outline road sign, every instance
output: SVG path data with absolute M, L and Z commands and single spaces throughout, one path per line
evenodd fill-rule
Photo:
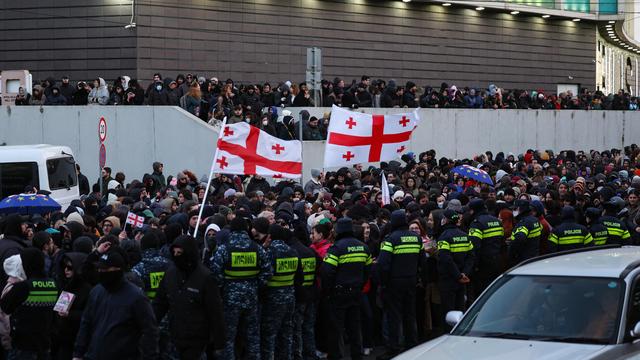
M 101 117 L 99 121 L 99 138 L 100 142 L 104 142 L 106 140 L 107 132 L 107 127 L 106 120 L 103 118 L 105 117 Z
M 104 144 L 101 144 L 99 150 L 99 165 L 100 169 L 104 168 L 106 163 L 106 148 Z

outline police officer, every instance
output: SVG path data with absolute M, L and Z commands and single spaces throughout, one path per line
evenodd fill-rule
M 602 211 L 598 208 L 590 207 L 585 210 L 585 221 L 588 226 L 593 239 L 592 246 L 601 246 L 607 244 L 608 236 L 608 231 L 606 227 L 599 221 Z
M 424 254 L 420 237 L 414 232 L 408 230 L 407 218 L 404 210 L 395 210 L 391 215 L 390 227 L 392 232 L 382 242 L 377 263 L 379 271 L 383 294 L 383 307 L 389 323 L 389 328 L 387 352 L 377 359 L 389 359 L 400 353 L 403 348 L 400 337 L 404 337 L 404 348 L 409 348 L 417 345 L 416 304 L 416 288 L 418 276 L 420 269 L 424 262 Z
M 592 245 L 593 238 L 588 229 L 584 226 L 576 223 L 575 209 L 570 206 L 564 206 L 561 213 L 562 219 L 562 223 L 553 229 L 548 240 L 549 244 L 548 245 L 549 252 L 555 252 L 576 249 Z
M 443 212 L 442 227 L 442 232 L 437 242 L 438 251 L 437 255 L 438 265 L 438 286 L 440 293 L 444 319 L 448 312 L 454 310 L 463 311 L 465 300 L 465 285 L 470 282 L 470 276 L 474 266 L 475 256 L 473 249 L 473 244 L 467 233 L 461 230 L 458 225 L 460 218 L 459 214 L 453 210 L 448 209 Z
M 144 292 L 150 300 L 154 299 L 160 284 L 170 263 L 168 259 L 161 255 L 159 251 L 159 240 L 157 234 L 152 230 L 148 230 L 147 234 L 144 235 L 140 241 L 142 253 L 142 260 L 132 268 L 132 272 L 136 274 L 140 278 L 144 285 Z
M 609 201 L 604 204 L 604 215 L 597 221 L 600 223 L 607 229 L 607 244 L 632 245 L 631 240 L 631 236 L 624 222 L 616 217 L 617 214 L 625 203 L 620 197 L 614 196 Z
M 39 249 L 29 248 L 22 251 L 20 255 L 22 266 L 26 275 L 26 280 L 15 283 L 2 297 L 0 304 L 1 310 L 10 315 L 11 335 L 11 348 L 8 358 L 13 359 L 48 359 L 53 326 L 53 308 L 58 298 L 58 289 L 54 280 L 45 276 L 44 269 L 44 255 Z
M 504 242 L 504 229 L 500 219 L 487 213 L 487 209 L 482 199 L 475 199 L 469 202 L 469 208 L 472 219 L 469 229 L 469 237 L 473 244 L 476 258 L 474 276 L 472 280 L 474 287 L 474 293 L 477 297 L 502 271 L 500 257 L 501 249 Z
M 142 253 L 142 260 L 132 268 L 132 272 L 137 275 L 143 284 L 143 290 L 151 302 L 156 297 L 159 286 L 170 264 L 169 260 L 165 257 L 161 255 L 159 250 L 160 244 L 158 230 L 149 229 L 140 241 Z M 169 329 L 169 322 L 167 317 L 163 319 L 157 319 L 159 326 L 159 348 L 162 353 L 172 353 L 177 354 L 172 341 Z
M 361 359 L 362 342 L 360 314 L 361 292 L 364 284 L 368 278 L 372 261 L 368 246 L 356 239 L 353 234 L 353 224 L 351 218 L 340 218 L 336 224 L 336 241 L 328 250 L 320 270 L 323 291 L 327 291 L 330 310 L 330 320 L 332 324 L 332 330 L 329 334 L 329 359 L 339 359 L 343 357 L 344 343 L 344 329 L 346 324 L 350 345 L 351 359 Z
M 294 319 L 293 352 L 294 360 L 310 359 L 314 359 L 316 347 L 314 326 L 315 328 L 316 309 L 315 302 L 317 298 L 316 281 L 316 274 L 322 259 L 319 258 L 314 250 L 304 244 L 294 235 L 288 245 L 297 251 L 300 261 L 302 272 L 302 281 L 297 283 L 295 291 L 296 301 Z
M 512 233 L 509 248 L 509 255 L 510 263 L 513 265 L 528 259 L 539 255 L 539 243 L 542 232 L 542 227 L 538 220 L 531 213 L 531 208 L 530 203 L 526 200 L 516 200 L 514 204 L 515 208 L 513 214 L 515 219 L 518 221 Z
M 261 313 L 261 346 L 262 360 L 271 360 L 275 359 L 292 360 L 293 315 L 295 304 L 295 295 L 294 282 L 300 263 L 297 251 L 290 247 L 287 243 L 291 236 L 290 230 L 276 224 L 269 226 L 269 236 L 263 246 L 266 248 L 266 252 L 273 268 L 273 276 L 268 280 Z M 298 277 L 300 282 L 301 272 Z
M 264 249 L 250 239 L 248 234 L 249 226 L 248 220 L 241 216 L 237 216 L 230 222 L 228 239 L 219 245 L 211 261 L 211 268 L 218 283 L 222 285 L 222 291 L 226 339 L 223 359 L 235 359 L 235 341 L 238 333 L 246 334 L 247 354 L 248 359 L 260 359 L 260 335 L 258 311 L 258 294 L 259 288 L 265 286 L 272 273 L 271 265 Z M 237 326 L 241 323 L 246 325 L 245 331 L 240 331 Z

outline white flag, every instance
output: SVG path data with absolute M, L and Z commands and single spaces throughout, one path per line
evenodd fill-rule
M 410 137 L 413 131 L 417 126 L 419 121 L 417 110 L 411 113 L 384 115 L 375 115 L 349 111 L 333 105 L 325 149 L 324 167 L 338 167 L 370 162 L 390 161 L 399 158 L 404 152 L 408 150 Z
M 286 177 L 291 178 L 300 178 L 302 173 L 302 146 L 299 140 L 287 141 L 276 138 L 263 131 L 244 122 L 234 124 L 224 125 L 220 131 L 216 154 L 212 170 L 217 173 L 270 176 L 276 178 Z
M 391 203 L 390 200 L 390 195 L 389 188 L 385 174 L 382 172 L 381 188 L 382 196 L 382 206 L 387 205 Z

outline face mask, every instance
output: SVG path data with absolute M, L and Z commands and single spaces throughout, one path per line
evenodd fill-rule
M 514 210 L 513 212 L 513 216 L 516 217 L 520 214 L 520 211 L 518 210 Z
M 249 124 L 250 120 L 249 118 L 245 118 L 244 120 L 247 124 L 248 122 Z
M 98 272 L 98 281 L 107 291 L 112 292 L 116 290 L 122 281 L 123 277 L 123 270 L 117 270 L 119 271 Z
M 266 120 L 261 123 L 265 126 L 269 125 L 268 124 L 268 121 Z
M 162 86 L 158 85 L 157 87 L 156 85 L 156 90 L 159 91 L 163 90 L 162 89 Z
M 444 202 L 438 202 L 437 204 L 438 208 L 442 209 L 444 204 Z
M 174 264 L 176 265 L 179 269 L 187 271 L 191 269 L 191 264 L 188 258 L 184 255 L 179 255 L 181 256 L 174 256 L 173 259 Z

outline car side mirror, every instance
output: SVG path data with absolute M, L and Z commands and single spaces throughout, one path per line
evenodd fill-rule
M 640 322 L 637 322 L 633 328 L 630 333 L 631 337 L 632 337 L 635 339 L 636 339 L 640 338 Z
M 449 311 L 446 315 L 446 323 L 452 327 L 458 324 L 462 318 L 463 316 L 463 312 L 459 311 Z M 640 323 L 639 323 L 635 326 L 637 326 L 639 331 L 640 331 Z M 640 335 L 640 332 L 637 333 Z

